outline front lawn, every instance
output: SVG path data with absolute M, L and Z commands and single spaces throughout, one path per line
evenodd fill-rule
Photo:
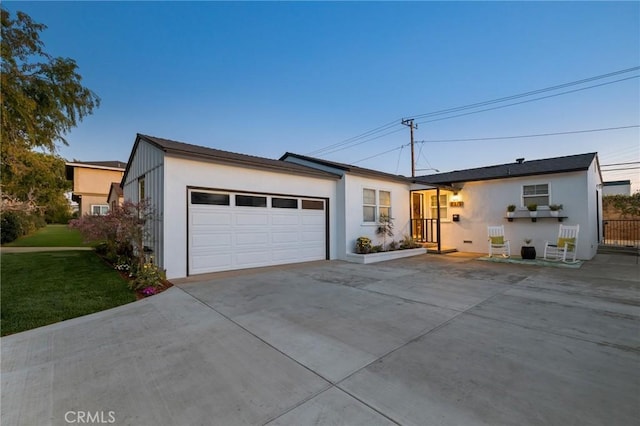
M 125 304 L 136 300 L 135 294 L 128 289 L 127 282 L 114 270 L 109 267 L 93 251 L 62 251 L 58 252 L 18 253 L 2 253 L 1 283 L 1 301 L 0 328 L 2 336 L 85 315 Z
M 18 239 L 5 245 L 11 247 L 71 247 L 90 246 L 90 244 L 85 244 L 79 230 L 69 228 L 67 225 L 57 224 L 53 225 L 48 225 L 32 234 Z

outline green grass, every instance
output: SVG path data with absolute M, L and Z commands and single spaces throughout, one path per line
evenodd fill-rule
M 60 251 L 56 252 L 22 253 L 6 253 L 1 256 L 1 276 L 0 329 L 3 336 L 104 310 L 134 301 L 136 297 L 120 274 L 108 266 L 92 251 Z
M 10 247 L 71 247 L 90 246 L 91 244 L 84 243 L 81 235 L 78 230 L 69 228 L 67 225 L 48 225 L 29 235 L 4 245 Z

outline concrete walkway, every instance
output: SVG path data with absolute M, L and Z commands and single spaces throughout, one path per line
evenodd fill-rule
M 25 253 L 36 252 L 59 251 L 90 251 L 94 249 L 91 247 L 6 247 L 4 246 L 0 248 L 0 253 Z
M 577 270 L 474 261 L 474 257 L 459 253 L 444 256 L 427 255 L 370 265 L 359 265 L 335 261 L 193 277 L 159 295 L 103 312 L 2 338 L 2 425 L 66 425 L 93 415 L 117 425 L 561 425 L 635 425 L 640 415 L 640 269 L 631 256 L 600 255 Z

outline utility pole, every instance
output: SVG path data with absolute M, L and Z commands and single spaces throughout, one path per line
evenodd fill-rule
M 415 168 L 414 147 L 414 134 L 413 130 L 418 128 L 418 124 L 414 124 L 414 119 L 403 119 L 401 123 L 405 125 L 410 127 L 411 149 L 411 177 L 415 177 Z

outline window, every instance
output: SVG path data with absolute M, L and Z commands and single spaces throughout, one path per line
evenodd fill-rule
M 267 197 L 263 196 L 236 195 L 236 206 L 257 207 L 267 207 Z
M 319 200 L 302 200 L 302 209 L 311 210 L 324 210 L 324 202 Z
M 100 215 L 98 216 L 106 215 L 109 211 L 109 207 L 106 203 L 105 205 L 91 205 L 91 214 L 94 215 Z
M 297 209 L 298 207 L 298 201 L 297 199 L 287 198 L 278 198 L 274 197 L 273 199 L 272 197 L 272 207 L 274 208 L 278 208 Z
M 372 189 L 368 189 L 364 188 L 363 191 L 363 222 L 375 222 L 376 218 L 376 191 Z
M 549 184 L 537 184 L 535 185 L 523 185 L 523 206 L 526 206 L 530 204 L 536 204 L 539 206 L 549 206 Z
M 382 191 L 382 189 L 379 193 L 379 216 L 386 215 L 387 217 L 391 217 L 391 193 L 388 191 Z
M 381 215 L 385 215 L 391 217 L 391 191 L 378 190 L 365 188 L 363 190 L 363 222 L 375 222 Z
M 138 182 L 139 186 L 139 201 L 143 201 L 144 200 L 146 196 L 145 191 L 145 178 L 143 177 L 141 177 Z
M 448 219 L 448 207 L 447 209 L 448 201 L 448 197 L 446 194 L 442 194 L 438 197 L 440 197 L 440 219 Z M 430 198 L 430 204 L 431 218 L 434 219 L 438 217 L 438 213 L 437 196 L 433 194 Z
M 229 194 L 214 193 L 200 192 L 191 192 L 191 204 L 210 205 L 224 205 L 228 206 L 230 203 L 230 198 Z

